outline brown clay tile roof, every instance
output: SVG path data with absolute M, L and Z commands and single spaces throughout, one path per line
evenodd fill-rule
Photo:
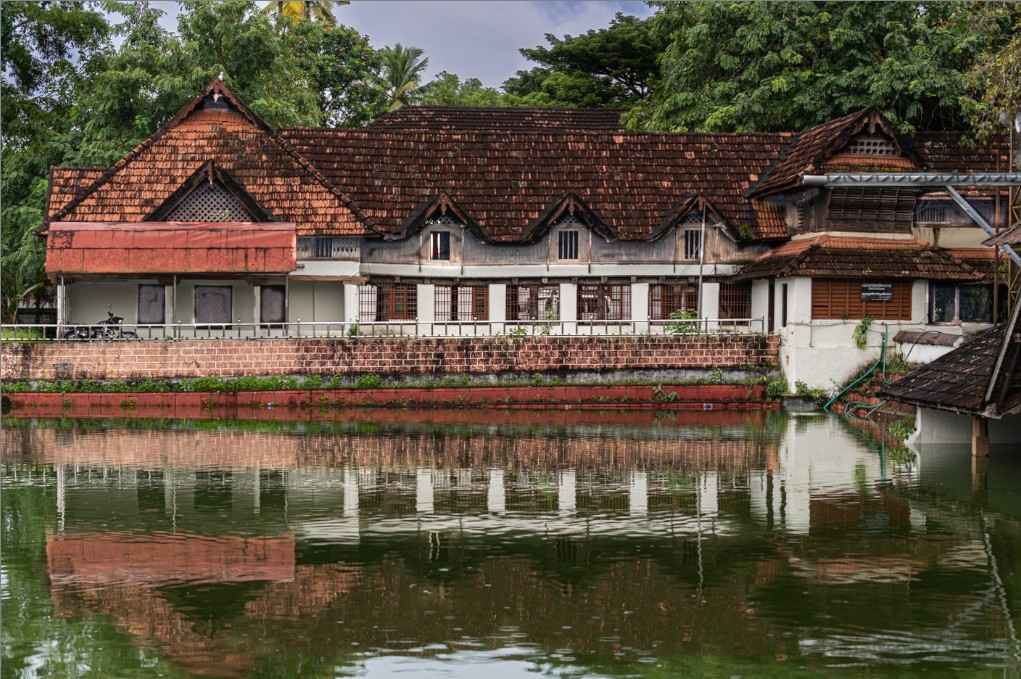
M 215 81 L 204 93 L 184 107 L 171 123 L 148 139 L 115 165 L 101 174 L 88 188 L 49 216 L 52 221 L 109 222 L 143 222 L 201 168 L 210 161 L 228 172 L 257 203 L 275 219 L 295 223 L 299 233 L 358 235 L 365 233 L 364 222 L 348 198 L 327 183 L 311 165 L 238 103 L 234 109 L 201 107 L 203 100 L 212 93 L 223 96 L 232 103 L 236 100 L 221 83 Z M 64 198 L 68 192 L 64 188 L 59 195 Z
M 743 269 L 738 276 L 743 279 L 779 276 L 803 276 L 821 278 L 895 279 L 979 280 L 983 274 L 951 256 L 946 250 L 934 248 L 924 242 L 905 239 L 861 238 L 820 235 L 792 240 L 764 254 Z
M 946 251 L 950 253 L 953 257 L 967 264 L 975 270 L 981 273 L 986 281 L 991 283 L 993 281 L 997 264 L 997 255 L 996 250 L 990 247 L 977 247 L 975 248 L 947 248 Z
M 1003 231 L 983 241 L 986 246 L 997 246 L 1003 244 L 1013 245 L 1014 246 L 1021 245 L 1021 223 Z
M 953 334 L 930 330 L 902 330 L 897 333 L 893 339 L 894 343 L 920 345 L 953 347 L 963 339 L 961 335 Z
M 368 126 L 375 129 L 402 130 L 416 129 L 437 130 L 521 130 L 530 129 L 538 131 L 577 130 L 620 130 L 621 109 L 590 109 L 479 107 L 405 106 L 395 111 L 382 114 Z
M 526 240 L 542 216 L 566 196 L 575 195 L 617 238 L 635 240 L 653 237 L 696 194 L 703 196 L 738 233 L 744 225 L 753 237 L 761 237 L 755 213 L 743 194 L 778 153 L 786 134 L 666 134 L 577 131 L 567 134 L 533 132 L 412 130 L 408 131 L 292 129 L 280 133 L 359 207 L 375 229 L 397 236 L 403 233 L 409 215 L 444 194 L 464 209 L 487 238 L 497 242 Z
M 987 141 L 976 144 L 970 142 L 964 132 L 921 131 L 916 134 L 913 141 L 913 147 L 926 169 L 934 171 L 985 172 L 1005 172 L 1010 170 L 1009 139 L 1007 135 L 995 135 Z
M 46 213 L 47 219 L 51 218 L 73 200 L 82 197 L 90 186 L 105 173 L 105 168 L 78 167 L 52 167 L 50 175 L 50 186 Z
M 286 273 L 296 269 L 296 238 L 294 225 L 285 223 L 221 223 L 155 222 L 133 223 L 81 223 L 53 222 L 48 230 L 45 267 L 47 274 L 129 274 L 190 273 L 213 274 L 258 273 Z
M 1004 323 L 974 335 L 958 348 L 927 364 L 911 371 L 898 381 L 883 388 L 879 393 L 883 397 L 920 406 L 978 414 L 997 415 L 1011 412 L 1021 406 L 1021 362 L 1016 359 L 1021 350 L 1021 336 L 1016 332 L 1017 318 L 1016 313 L 1010 323 Z M 986 401 L 986 393 L 1006 337 L 1010 342 L 1002 369 L 998 372 L 992 400 Z

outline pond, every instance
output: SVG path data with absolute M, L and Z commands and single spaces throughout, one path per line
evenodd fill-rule
M 788 417 L 777 413 L 374 411 L 337 414 L 332 421 L 251 421 L 119 419 L 5 420 L 2 436 L 2 561 L 3 677 L 460 677 L 885 676 L 1017 676 L 1021 663 L 1021 456 L 1006 450 L 974 465 L 966 449 L 886 450 L 867 432 L 831 416 Z

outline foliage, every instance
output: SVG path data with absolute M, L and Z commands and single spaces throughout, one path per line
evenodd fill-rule
M 1003 7 L 979 26 L 976 19 L 992 14 L 982 3 L 954 2 L 893 3 L 841 2 L 709 2 L 676 3 L 656 0 L 658 29 L 666 35 L 669 45 L 661 57 L 660 87 L 646 104 L 633 112 L 632 122 L 656 129 L 726 131 L 800 130 L 857 109 L 876 107 L 902 129 L 963 129 L 972 94 L 967 75 L 982 55 L 1005 44 L 1012 36 L 1013 22 L 1021 7 Z
M 337 23 L 332 11 L 334 6 L 341 6 L 350 4 L 350 0 L 270 0 L 262 10 L 265 15 L 273 14 L 281 25 L 290 26 L 303 23 L 319 22 L 332 26 Z
M 587 107 L 621 106 L 636 103 L 648 97 L 657 83 L 659 74 L 658 57 L 665 46 L 662 34 L 655 29 L 654 19 L 640 19 L 618 13 L 609 26 L 576 36 L 566 35 L 562 38 L 547 33 L 546 38 L 549 45 L 522 49 L 521 54 L 539 65 L 519 72 L 503 84 L 509 94 L 530 99 L 533 105 L 549 105 Z
M 778 400 L 784 397 L 787 393 L 788 386 L 786 380 L 782 379 L 775 379 L 767 382 L 766 393 L 767 398 L 773 400 Z
M 478 78 L 467 78 L 463 80 L 454 74 L 444 71 L 439 74 L 431 81 L 419 90 L 417 102 L 424 105 L 445 106 L 500 107 L 513 105 L 521 99 L 506 94 L 496 89 L 487 87 Z
M 389 112 L 413 102 L 419 89 L 419 80 L 428 65 L 428 57 L 423 56 L 423 50 L 416 47 L 405 47 L 399 43 L 381 50 L 382 66 L 382 76 L 384 92 L 384 109 Z
M 817 388 L 811 388 L 805 383 L 801 381 L 795 381 L 795 393 L 799 398 L 819 402 L 825 401 L 828 397 L 827 393 L 823 389 Z
M 1013 37 L 1002 47 L 989 49 L 977 60 L 968 76 L 973 91 L 979 93 L 976 98 L 967 102 L 971 104 L 969 111 L 972 122 L 980 134 L 1003 133 L 1010 124 L 1020 124 L 1017 117 L 1021 111 L 1021 10 L 994 3 L 984 3 L 975 29 L 986 30 L 989 25 L 1013 21 Z
M 871 329 L 873 320 L 870 316 L 866 315 L 854 329 L 852 336 L 853 341 L 856 347 L 861 350 L 865 350 L 868 345 L 868 335 Z
M 670 334 L 689 334 L 698 332 L 699 328 L 699 324 L 697 320 L 697 313 L 690 310 L 676 310 L 669 315 L 672 322 L 666 325 L 666 332 Z
M 915 427 L 913 419 L 909 418 L 901 418 L 889 424 L 886 429 L 886 434 L 896 441 L 903 442 L 915 431 Z
M 384 386 L 384 381 L 379 375 L 373 374 L 363 374 L 365 375 L 360 375 L 354 384 L 355 388 L 362 389 L 377 389 Z

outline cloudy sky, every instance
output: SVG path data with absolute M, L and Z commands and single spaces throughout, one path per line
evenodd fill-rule
M 352 26 L 369 37 L 375 47 L 398 43 L 422 47 L 429 58 L 429 77 L 445 70 L 466 77 L 477 77 L 488 85 L 497 86 L 527 64 L 517 49 L 543 44 L 545 33 L 576 34 L 607 25 L 618 11 L 645 17 L 652 13 L 642 0 L 352 0 L 351 4 L 335 10 L 340 22 Z M 174 3 L 156 1 L 150 4 L 168 13 L 164 22 L 168 27 L 173 27 L 176 10 Z

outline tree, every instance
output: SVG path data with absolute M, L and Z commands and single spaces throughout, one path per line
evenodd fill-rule
M 981 53 L 1010 39 L 1009 24 L 990 22 L 988 31 L 976 31 L 974 24 L 979 3 L 758 2 L 655 3 L 661 8 L 655 19 L 670 44 L 661 58 L 662 76 L 656 95 L 632 112 L 631 123 L 655 129 L 735 131 L 801 129 L 863 107 L 876 106 L 902 129 L 960 129 L 966 125 L 965 103 L 970 97 L 966 75 Z
M 579 36 L 565 35 L 562 39 L 548 33 L 545 38 L 550 45 L 522 49 L 520 53 L 540 66 L 521 71 L 503 84 L 507 92 L 524 98 L 542 94 L 551 104 L 592 107 L 629 105 L 642 101 L 653 91 L 659 76 L 658 56 L 667 45 L 652 19 L 640 19 L 618 13 L 608 27 L 589 31 Z
M 275 14 L 278 22 L 283 25 L 290 25 L 299 24 L 308 21 L 317 21 L 331 26 L 337 23 L 332 11 L 334 6 L 341 6 L 350 4 L 350 0 L 270 0 L 262 10 L 263 14 Z
M 478 78 L 467 78 L 463 80 L 454 74 L 444 71 L 437 75 L 435 79 L 431 81 L 421 88 L 418 98 L 418 103 L 428 105 L 453 106 L 490 107 L 512 106 L 517 103 L 517 98 L 506 94 L 494 88 L 486 87 Z
M 969 82 L 975 95 L 968 110 L 972 123 L 981 135 L 1001 134 L 1011 125 L 1017 124 L 1021 110 L 1021 11 L 1011 13 L 1006 6 L 990 5 L 984 7 L 986 13 L 976 26 L 976 30 L 987 30 L 990 22 L 1013 22 L 1013 37 L 1001 48 L 988 51 L 978 59 L 969 75 Z
M 399 43 L 393 46 L 384 48 L 381 52 L 382 62 L 382 75 L 385 97 L 385 109 L 390 111 L 412 102 L 416 92 L 419 88 L 419 78 L 428 66 L 428 58 L 423 56 L 423 50 L 416 47 L 404 47 Z

